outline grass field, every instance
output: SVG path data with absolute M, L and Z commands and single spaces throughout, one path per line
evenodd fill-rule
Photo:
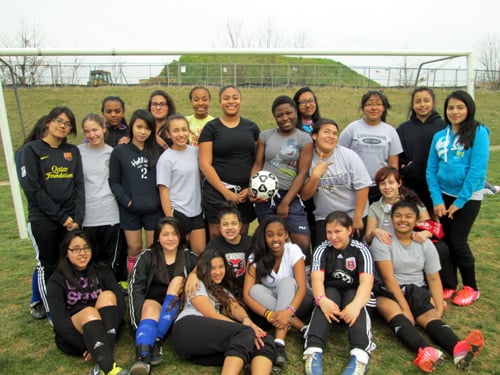
M 31 273 L 34 265 L 33 252 L 29 240 L 19 240 L 9 186 L 0 186 L 0 283 L 2 290 L 0 300 L 0 374 L 87 374 L 92 366 L 77 358 L 62 354 L 56 347 L 53 340 L 53 333 L 46 321 L 35 321 L 30 317 L 28 308 L 31 292 Z M 471 328 L 482 329 L 486 339 L 484 351 L 473 363 L 469 374 L 491 374 L 500 373 L 500 361 L 498 353 L 500 346 L 500 304 L 498 300 L 500 285 L 498 275 L 500 271 L 500 216 L 500 195 L 486 197 L 470 237 L 472 248 L 476 255 L 478 284 L 481 289 L 481 298 L 471 306 L 463 308 L 451 306 L 446 310 L 444 319 L 461 336 L 465 336 Z M 95 89 L 79 88 L 53 89 L 44 88 L 24 89 L 19 91 L 26 124 L 32 124 L 41 115 L 54 106 L 63 104 L 71 107 L 79 119 L 89 111 L 99 112 L 101 99 L 107 95 L 120 95 L 126 100 L 128 117 L 135 108 L 144 107 L 151 88 L 108 88 Z M 373 323 L 373 334 L 377 347 L 373 355 L 368 373 L 373 375 L 414 374 L 422 373 L 412 364 L 414 356 L 395 339 L 386 325 L 376 318 Z M 358 105 L 364 90 L 321 88 L 316 90 L 322 114 L 336 119 L 342 127 L 360 116 Z M 294 89 L 253 90 L 244 89 L 242 115 L 254 120 L 263 128 L 274 127 L 270 109 L 273 98 L 282 94 L 293 95 Z M 342 327 L 335 327 L 330 335 L 331 339 L 324 355 L 325 374 L 340 374 L 348 358 L 347 331 Z M 178 358 L 173 351 L 168 338 L 164 347 L 165 361 L 151 372 L 160 374 L 219 374 L 220 368 L 206 368 L 192 365 Z M 492 144 L 500 145 L 500 130 L 496 115 L 500 93 L 478 91 L 476 95 L 479 118 L 492 129 Z M 303 374 L 302 341 L 297 333 L 291 333 L 287 341 L 290 362 L 283 375 Z M 125 323 L 115 350 L 117 361 L 124 366 L 130 366 L 134 360 L 133 334 Z M 393 106 L 388 121 L 393 124 L 398 124 L 406 118 L 409 91 L 385 90 Z M 12 90 L 5 90 L 8 112 L 14 147 L 20 144 L 22 139 Z M 180 112 L 190 113 L 187 98 L 188 88 L 168 88 L 168 92 L 173 96 Z M 500 151 L 493 151 L 490 158 L 489 181 L 500 183 Z M 449 357 L 436 373 L 447 374 L 460 374 Z M 3 154 L 0 166 L 0 182 L 7 179 Z M 438 91 L 438 107 L 440 108 L 447 91 Z M 217 114 L 218 110 L 215 99 L 211 113 Z M 216 97 L 216 89 L 211 94 Z

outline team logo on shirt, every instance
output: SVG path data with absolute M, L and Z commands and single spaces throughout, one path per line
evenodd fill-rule
M 63 155 L 64 159 L 70 162 L 73 160 L 73 157 L 71 152 L 67 152 L 63 153 Z
M 244 275 L 245 271 L 245 254 L 243 253 L 229 253 L 225 255 L 228 262 L 231 266 L 233 270 L 235 278 L 241 277 Z
M 352 271 L 356 269 L 356 259 L 354 257 L 350 257 L 346 259 L 346 268 L 350 271 Z

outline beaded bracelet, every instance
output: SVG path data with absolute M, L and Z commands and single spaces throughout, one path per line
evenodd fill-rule
M 326 297 L 325 293 L 320 295 L 315 299 L 315 303 L 318 307 L 319 305 L 319 304 L 322 298 Z

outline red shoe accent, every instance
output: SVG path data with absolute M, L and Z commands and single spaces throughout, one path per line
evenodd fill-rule
M 462 290 L 460 290 L 452 300 L 453 304 L 460 306 L 467 306 L 471 304 L 475 301 L 480 298 L 480 292 L 468 286 L 464 286 Z
M 415 358 L 414 363 L 418 368 L 427 373 L 430 373 L 434 371 L 435 367 L 439 362 L 443 360 L 443 354 L 441 351 L 430 346 L 423 348 L 419 348 L 417 357 Z
M 443 299 L 446 300 L 450 299 L 456 292 L 458 288 L 452 289 L 445 288 L 443 291 Z

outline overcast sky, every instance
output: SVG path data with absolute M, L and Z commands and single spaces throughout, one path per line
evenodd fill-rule
M 229 47 L 223 44 L 224 27 L 231 23 L 241 23 L 245 38 L 264 32 L 268 23 L 272 24 L 279 39 L 281 48 L 293 47 L 298 35 L 305 37 L 304 49 L 352 50 L 477 50 L 479 43 L 489 36 L 500 38 L 500 0 L 424 0 L 412 1 L 400 0 L 358 1 L 264 0 L 242 1 L 159 0 L 155 1 L 103 0 L 70 1 L 66 0 L 22 0 L 18 1 L 5 1 L 0 12 L 0 36 L 14 38 L 22 20 L 29 28 L 36 27 L 43 36 L 43 47 L 63 48 L 172 49 L 205 49 L 215 47 Z

